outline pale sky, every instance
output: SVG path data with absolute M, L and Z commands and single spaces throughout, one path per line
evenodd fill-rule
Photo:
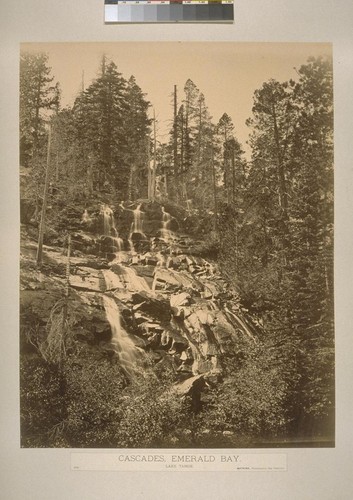
M 207 105 L 215 124 L 224 112 L 231 116 L 234 124 L 236 136 L 245 149 L 249 131 L 245 124 L 246 119 L 251 116 L 253 94 L 267 79 L 273 78 L 281 82 L 290 79 L 297 79 L 297 74 L 294 68 L 299 68 L 311 56 L 332 56 L 332 45 L 325 43 L 251 43 L 217 42 L 110 42 L 108 43 L 38 43 L 22 44 L 21 49 L 26 50 L 47 52 L 55 80 L 59 81 L 62 89 L 62 105 L 72 105 L 81 85 L 83 71 L 86 88 L 98 74 L 101 57 L 104 53 L 117 64 L 119 72 L 127 79 L 133 74 L 138 84 L 155 109 L 158 124 L 159 140 L 165 141 L 173 113 L 171 95 L 176 84 L 179 94 L 178 98 L 182 98 L 184 84 L 189 77 L 205 96 Z

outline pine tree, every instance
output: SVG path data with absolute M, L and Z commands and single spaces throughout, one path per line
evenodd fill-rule
M 124 126 L 128 113 L 128 109 L 126 101 L 126 81 L 118 71 L 114 62 L 107 62 L 104 55 L 101 64 L 100 76 L 77 98 L 74 108 L 81 134 L 79 138 L 85 151 L 85 158 L 92 169 L 91 175 L 93 188 L 98 191 L 113 190 L 118 197 L 123 198 L 128 188 L 129 171 L 126 161 L 127 138 L 125 133 Z
M 286 407 L 291 421 L 290 430 L 296 435 L 317 435 L 331 430 L 334 404 L 333 291 L 333 136 L 332 73 L 331 63 L 323 59 L 312 59 L 298 70 L 299 81 L 280 84 L 271 80 L 255 93 L 253 119 L 247 122 L 252 128 L 251 140 L 252 156 L 244 193 L 244 213 L 240 215 L 233 206 L 225 206 L 220 219 L 220 226 L 224 236 L 222 243 L 222 265 L 232 280 L 241 287 L 244 302 L 253 313 L 260 315 L 267 333 L 266 343 L 272 352 L 272 361 L 281 375 L 287 389 Z M 238 246 L 238 250 L 234 256 L 234 248 Z
M 51 69 L 48 65 L 48 55 L 43 53 L 22 53 L 20 61 L 20 162 L 22 166 L 30 167 L 30 174 L 27 178 L 26 185 L 21 187 L 21 198 L 26 199 L 35 204 L 35 218 L 38 219 L 43 196 L 43 187 L 46 175 L 48 131 L 46 125 L 52 114 L 58 112 L 60 104 L 60 88 L 58 83 L 53 85 L 54 78 L 51 74 Z
M 189 79 L 185 82 L 184 91 L 185 96 L 183 100 L 185 121 L 184 134 L 184 169 L 187 173 L 190 169 L 193 161 L 193 154 L 195 146 L 196 134 L 196 123 L 198 111 L 198 99 L 200 91 L 194 83 Z
M 291 294 L 291 325 L 302 345 L 300 360 L 301 379 L 296 391 L 301 396 L 301 404 L 297 412 L 297 426 L 303 428 L 322 425 L 328 417 L 332 418 L 334 403 L 334 391 L 333 372 L 334 367 L 333 282 L 333 114 L 332 71 L 331 62 L 320 58 L 311 60 L 298 71 L 300 78 L 294 95 L 299 111 L 298 125 L 296 129 L 294 167 L 296 174 L 290 224 L 292 243 L 289 271 Z
M 289 84 L 281 84 L 273 79 L 268 82 L 264 83 L 261 89 L 255 92 L 253 110 L 253 119 L 248 122 L 254 131 L 251 141 L 251 145 L 253 149 L 253 158 L 257 160 L 259 159 L 258 149 L 260 152 L 262 161 L 267 164 L 268 175 L 271 176 L 275 184 L 278 195 L 278 204 L 280 211 L 285 219 L 288 214 L 288 202 L 289 190 L 288 186 L 290 174 L 287 163 L 290 152 L 291 139 L 296 121 L 296 110 L 292 104 L 292 91 L 293 83 Z
M 197 100 L 197 114 L 195 117 L 195 136 L 193 156 L 193 161 L 189 178 L 191 195 L 196 207 L 203 209 L 213 207 L 213 159 L 213 148 L 214 126 L 208 109 L 206 104 L 204 95 L 200 93 Z
M 20 62 L 20 160 L 22 165 L 29 167 L 34 156 L 39 154 L 42 147 L 45 155 L 45 149 L 47 132 L 45 130 L 46 112 L 51 110 L 58 109 L 60 102 L 60 89 L 58 83 L 52 85 L 54 78 L 51 74 L 51 69 L 48 65 L 48 55 L 43 53 L 21 53 Z
M 129 168 L 129 177 L 127 195 L 127 199 L 136 199 L 140 197 L 146 196 L 148 151 L 149 145 L 148 137 L 150 133 L 150 127 L 152 120 L 148 118 L 148 110 L 150 103 L 145 100 L 145 95 L 137 84 L 134 76 L 131 76 L 127 83 L 126 96 L 126 102 L 128 110 L 124 126 L 126 137 L 126 162 Z
M 221 117 L 216 127 L 218 136 L 219 137 L 221 158 L 221 167 L 223 180 L 223 184 L 225 192 L 225 198 L 228 203 L 232 202 L 240 206 L 242 198 L 242 192 L 244 188 L 245 174 L 245 162 L 243 158 L 244 152 L 240 144 L 234 135 L 234 126 L 232 120 L 225 112 Z

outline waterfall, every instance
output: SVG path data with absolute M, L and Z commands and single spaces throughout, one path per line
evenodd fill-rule
M 140 207 L 141 209 L 141 204 L 137 206 L 137 207 L 133 212 L 134 215 L 133 232 L 143 234 L 142 227 L 141 212 Z
M 132 234 L 131 232 L 128 239 L 129 247 L 130 252 L 134 253 L 135 251 L 134 245 L 132 240 L 131 238 Z
M 103 215 L 104 232 L 104 236 L 105 235 L 111 236 L 111 230 L 116 228 L 115 227 L 113 213 L 112 209 L 107 205 L 103 204 L 100 211 L 101 215 Z
M 114 240 L 117 246 L 118 250 L 118 252 L 121 252 L 123 247 L 123 242 L 122 238 L 118 237 L 115 237 Z
M 115 226 L 114 214 L 111 208 L 107 205 L 103 204 L 100 211 L 101 215 L 103 215 L 103 219 L 104 235 L 112 237 L 113 240 L 119 252 L 123 249 L 123 240 L 119 237 L 118 232 Z
M 169 213 L 165 211 L 164 207 L 162 207 L 162 226 L 161 233 L 162 237 L 166 242 L 170 241 L 172 234 L 170 230 L 169 231 L 169 226 L 172 218 L 170 214 Z
M 141 214 L 142 214 L 141 209 L 141 204 L 139 204 L 133 211 L 133 215 L 134 219 L 132 225 L 131 223 L 131 228 L 128 240 L 131 252 L 135 251 L 134 245 L 132 237 L 133 237 L 133 234 L 140 234 L 144 240 L 145 238 L 146 240 L 146 236 L 143 232 L 143 224 Z
M 111 342 L 115 351 L 119 356 L 120 362 L 122 367 L 128 375 L 132 378 L 138 373 L 138 365 L 141 365 L 143 358 L 143 351 L 136 347 L 131 339 L 121 325 L 120 318 L 120 311 L 114 299 L 106 295 L 103 295 L 103 303 L 107 319 L 110 325 L 112 334 L 112 338 Z

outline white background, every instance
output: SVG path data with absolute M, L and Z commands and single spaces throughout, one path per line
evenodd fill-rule
M 1 67 L 0 80 L 0 184 L 1 188 L 0 227 L 1 240 L 0 251 L 0 353 L 1 407 L 0 497 L 5 500 L 140 499 L 203 499 L 208 500 L 257 499 L 340 500 L 353 498 L 352 436 L 353 432 L 352 392 L 353 372 L 352 292 L 353 272 L 352 262 L 353 246 L 352 232 L 353 162 L 353 0 L 235 0 L 235 23 L 230 25 L 103 25 L 103 0 L 0 0 Z M 288 472 L 271 473 L 187 472 L 70 472 L 70 450 L 20 450 L 19 443 L 18 363 L 18 257 L 19 223 L 18 183 L 18 67 L 20 42 L 59 41 L 130 41 L 201 41 L 205 40 L 234 41 L 293 41 L 334 42 L 335 138 L 336 241 L 335 252 L 336 298 L 336 336 L 337 428 L 335 449 L 288 450 Z

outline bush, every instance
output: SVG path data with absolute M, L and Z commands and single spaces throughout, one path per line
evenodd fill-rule
M 211 434 L 220 433 L 228 433 L 249 438 L 253 440 L 259 437 L 272 436 L 281 432 L 285 427 L 287 423 L 285 404 L 287 393 L 287 388 L 278 369 L 272 365 L 270 354 L 262 348 L 254 348 L 252 353 L 240 367 L 228 363 L 228 374 L 225 378 L 223 383 L 211 390 L 208 396 L 208 403 L 204 405 L 203 409 L 199 417 L 199 439 L 202 439 L 202 433 L 207 429 Z
M 57 445 L 58 430 L 65 418 L 65 403 L 61 388 L 59 373 L 57 367 L 48 364 L 36 354 L 32 355 L 22 356 L 20 362 L 20 407 L 21 429 L 21 445 L 24 447 L 48 447 Z
M 116 426 L 114 438 L 117 446 L 126 447 L 166 447 L 173 446 L 179 443 L 182 435 L 182 430 L 185 424 L 188 420 L 186 406 L 180 398 L 176 394 L 162 386 L 158 380 L 153 377 L 145 380 L 139 380 L 138 384 L 134 384 L 126 393 L 119 410 L 119 421 Z
M 66 396 L 67 418 L 65 428 L 65 434 L 71 447 L 112 447 L 112 429 L 116 421 L 116 413 L 120 403 L 121 397 L 126 381 L 119 364 L 111 360 L 91 354 L 82 350 L 80 356 L 74 355 L 69 356 L 65 365 L 65 374 L 67 387 Z

